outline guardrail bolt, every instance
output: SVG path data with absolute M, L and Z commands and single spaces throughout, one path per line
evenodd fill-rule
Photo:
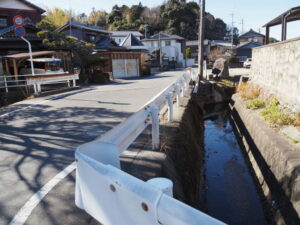
M 146 203 L 143 202 L 141 205 L 142 209 L 147 212 L 148 211 L 148 207 Z
M 110 187 L 110 188 L 112 192 L 116 192 L 116 190 L 115 186 L 111 184 Z

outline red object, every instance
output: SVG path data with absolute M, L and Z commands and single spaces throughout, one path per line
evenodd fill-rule
M 24 23 L 24 17 L 18 15 L 13 18 L 14 24 L 18 27 L 23 27 Z
M 24 37 L 26 35 L 26 31 L 25 28 L 21 27 L 17 27 L 15 30 L 15 35 L 19 37 Z
M 46 64 L 44 68 L 45 72 L 49 70 L 48 66 Z

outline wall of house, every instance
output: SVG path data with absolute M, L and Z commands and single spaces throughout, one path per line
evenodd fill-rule
M 7 26 L 9 26 L 13 25 L 13 20 L 14 16 L 19 15 L 24 16 L 22 17 L 27 17 L 31 19 L 33 23 L 36 23 L 40 21 L 41 19 L 41 13 L 37 10 L 36 9 L 25 4 L 17 0 L 1 0 L 0 3 L 0 17 L 2 18 L 6 18 L 7 20 Z
M 41 14 L 37 11 L 31 10 L 27 10 L 9 9 L 5 9 L 0 7 L 0 17 L 3 18 L 3 17 L 7 19 L 7 25 L 4 27 L 8 26 L 10 26 L 14 24 L 13 20 L 14 16 L 19 15 L 23 16 L 25 19 L 26 17 L 30 18 L 33 23 L 39 23 L 37 22 L 41 21 Z M 0 27 L 0 28 L 4 28 L 2 27 Z
M 252 65 L 251 72 L 250 76 L 252 77 L 254 83 L 256 83 L 268 90 L 283 101 L 300 106 L 300 62 L 299 64 L 300 56 L 300 38 L 296 38 L 282 42 L 266 45 L 261 47 L 254 48 L 252 54 Z
M 168 57 L 171 61 L 173 57 L 176 61 L 180 62 L 183 60 L 183 56 L 182 52 L 181 45 L 180 43 L 176 42 L 176 40 L 171 40 L 171 45 L 169 46 L 166 45 L 166 41 L 164 40 L 161 41 L 162 50 L 165 54 L 165 57 Z M 159 48 L 159 41 L 144 41 L 143 44 L 147 47 L 150 52 L 154 50 L 158 50 Z
M 68 35 L 78 38 L 80 40 L 84 40 L 84 36 L 82 30 L 77 29 L 73 28 L 72 27 L 71 32 L 69 28 L 67 29 L 66 29 L 62 32 L 65 33 L 67 35 Z
M 125 40 L 127 36 L 126 37 L 124 36 L 112 36 L 112 39 L 119 45 Z M 139 40 L 140 40 L 140 37 L 138 36 L 134 36 Z
M 17 0 L 1 0 L 0 3 L 0 8 L 4 8 L 17 9 L 30 10 L 34 10 L 33 8 Z
M 253 37 L 249 38 L 240 38 L 240 45 L 242 45 L 252 41 L 253 42 L 257 42 L 261 44 L 264 44 L 264 37 Z

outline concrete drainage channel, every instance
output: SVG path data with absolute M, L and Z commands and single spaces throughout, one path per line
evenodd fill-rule
M 239 145 L 230 122 L 229 117 L 230 111 L 228 105 L 224 104 L 217 104 L 209 106 L 212 108 L 211 117 L 205 121 L 205 133 L 204 137 L 205 149 L 205 161 L 204 165 L 205 169 L 205 204 L 208 214 L 230 225 L 254 225 L 265 225 L 269 224 L 266 220 L 257 187 L 250 171 L 249 166 Z M 215 115 L 213 112 L 219 112 Z

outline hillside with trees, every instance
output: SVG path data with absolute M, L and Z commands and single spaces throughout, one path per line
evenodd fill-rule
M 189 40 L 194 40 L 198 39 L 199 10 L 199 5 L 195 2 L 187 2 L 179 0 L 169 0 L 169 1 L 157 7 L 151 8 L 144 6 L 140 3 L 136 5 L 129 6 L 125 5 L 120 6 L 116 5 L 113 7 L 110 13 L 100 10 L 93 9 L 89 15 L 81 14 L 76 14 L 70 10 L 54 9 L 48 9 L 47 14 L 41 22 L 40 21 L 39 27 L 52 30 L 66 23 L 69 19 L 94 26 L 98 26 L 112 30 L 137 30 L 144 33 L 146 28 L 146 34 L 151 35 L 160 32 L 165 32 L 171 34 L 177 34 Z M 223 40 L 229 33 L 228 27 L 224 21 L 218 18 L 215 18 L 211 13 L 206 13 L 205 34 L 205 38 L 212 40 Z

